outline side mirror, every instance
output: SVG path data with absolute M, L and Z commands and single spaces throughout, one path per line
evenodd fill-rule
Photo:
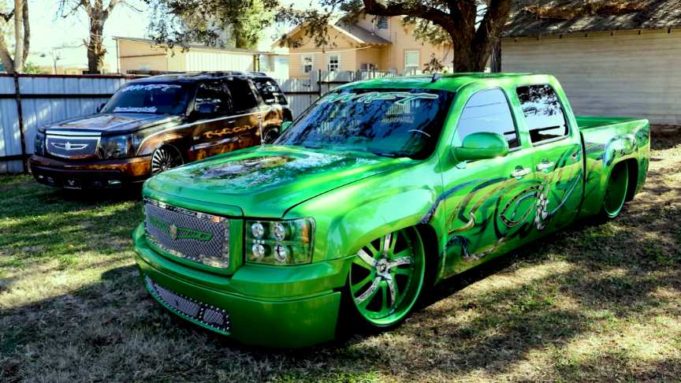
M 280 133 L 282 133 L 288 129 L 293 123 L 292 121 L 285 121 L 281 124 Z
M 509 151 L 508 141 L 501 135 L 496 133 L 486 132 L 480 132 L 471 134 L 465 137 L 461 146 L 453 148 L 454 157 L 461 161 L 468 161 L 493 158 L 506 156 Z
M 103 103 L 99 104 L 96 108 L 96 113 L 100 113 L 102 109 L 103 109 L 106 104 L 107 103 Z

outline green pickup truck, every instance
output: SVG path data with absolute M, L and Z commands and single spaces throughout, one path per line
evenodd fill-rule
M 147 290 L 161 305 L 188 321 L 248 344 L 276 347 L 303 347 L 333 339 L 339 329 L 360 325 L 375 329 L 388 329 L 402 322 L 428 287 L 561 229 L 583 217 L 615 218 L 643 186 L 649 164 L 649 121 L 623 118 L 575 117 L 563 89 L 553 76 L 520 74 L 457 74 L 372 80 L 349 84 L 324 96 L 289 126 L 275 144 L 240 150 L 168 171 L 147 180 L 143 190 L 145 221 L 133 233 L 138 265 Z

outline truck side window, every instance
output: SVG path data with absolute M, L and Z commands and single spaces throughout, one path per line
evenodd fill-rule
M 532 143 L 538 143 L 544 141 L 560 138 L 568 135 L 568 129 L 566 121 L 559 98 L 553 88 L 549 85 L 534 85 L 532 86 L 525 86 L 517 88 L 517 93 L 529 131 Z
M 195 101 L 195 110 L 201 112 L 205 111 L 203 114 L 220 116 L 228 114 L 231 109 L 229 94 L 224 86 L 218 81 L 210 81 L 202 83 L 199 85 Z
M 461 115 L 458 125 L 457 132 L 458 136 L 461 141 L 469 134 L 481 132 L 490 132 L 499 134 L 505 137 L 511 150 L 512 149 L 520 146 L 516 129 L 511 110 L 506 97 L 502 90 L 498 89 L 490 89 L 481 91 L 473 95 L 468 101 Z
M 242 113 L 247 112 L 256 107 L 258 103 L 256 96 L 248 80 L 237 78 L 235 78 L 227 82 L 229 89 L 234 101 L 234 113 Z

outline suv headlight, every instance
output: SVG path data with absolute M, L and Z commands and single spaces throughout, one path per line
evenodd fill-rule
M 283 265 L 290 265 L 310 263 L 312 258 L 314 229 L 314 220 L 310 218 L 276 221 L 258 220 L 252 220 L 246 221 L 246 241 L 245 245 L 246 259 L 248 263 Z
M 139 140 L 136 135 L 119 135 L 115 136 L 103 136 L 100 141 L 99 148 L 100 155 L 102 159 L 111 159 L 124 158 L 133 156 L 139 143 Z
M 44 134 L 40 132 L 36 132 L 35 138 L 34 141 L 34 153 L 40 155 L 44 155 L 45 153 L 45 134 Z

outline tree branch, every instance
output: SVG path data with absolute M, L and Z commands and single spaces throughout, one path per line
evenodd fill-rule
M 420 3 L 409 4 L 394 2 L 389 3 L 385 5 L 375 0 L 362 0 L 367 13 L 379 16 L 409 16 L 416 17 L 428 20 L 441 27 L 447 30 L 453 29 L 455 24 L 452 16 L 436 8 L 424 5 Z
M 24 32 L 23 41 L 24 46 L 23 51 L 23 61 L 25 64 L 28 57 L 30 45 L 30 28 L 29 17 L 28 0 L 24 0 L 23 5 L 23 28 Z

